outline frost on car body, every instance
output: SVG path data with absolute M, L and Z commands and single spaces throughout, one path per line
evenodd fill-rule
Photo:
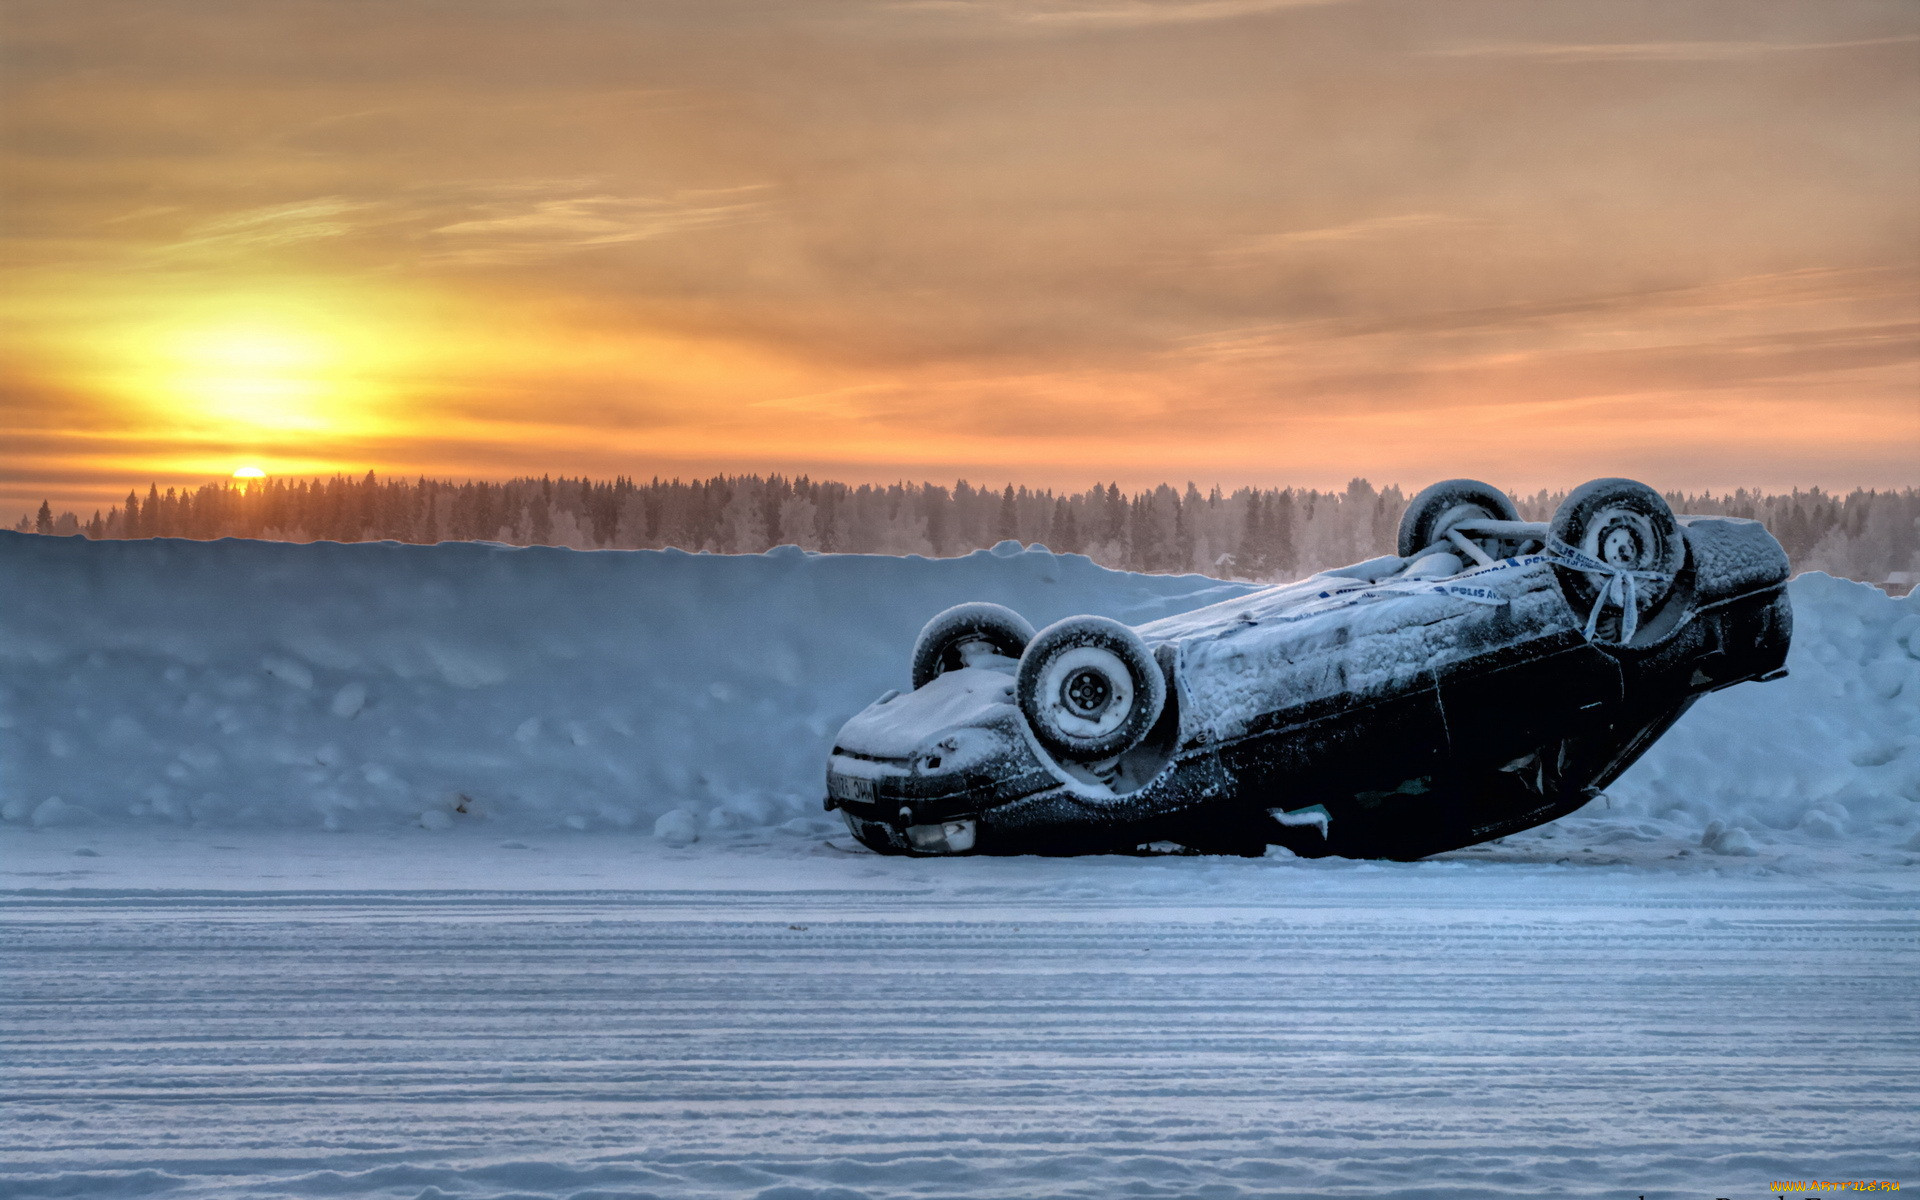
M 1519 522 L 1507 498 L 1484 484 L 1458 479 L 1427 489 L 1410 504 L 1397 553 L 1131 629 L 1100 617 L 1070 618 L 1038 632 L 998 605 L 964 605 L 935 617 L 913 651 L 915 690 L 881 698 L 840 730 L 828 767 L 828 800 L 863 844 L 886 853 L 1092 853 L 1169 841 L 1199 850 L 1256 853 L 1273 844 L 1310 856 L 1414 858 L 1502 836 L 1575 811 L 1621 773 L 1703 693 L 1782 674 L 1791 626 L 1785 553 L 1759 523 L 1725 518 L 1675 518 L 1652 490 L 1626 480 L 1598 480 L 1574 491 L 1550 525 Z

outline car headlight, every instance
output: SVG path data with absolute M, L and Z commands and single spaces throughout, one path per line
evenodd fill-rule
M 910 825 L 905 830 L 908 840 L 914 849 L 930 853 L 963 853 L 973 849 L 976 839 L 977 825 L 973 819 L 947 821 L 934 824 Z

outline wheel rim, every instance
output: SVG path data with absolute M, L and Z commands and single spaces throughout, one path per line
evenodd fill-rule
M 927 623 L 916 640 L 911 658 L 912 686 L 917 689 L 945 672 L 970 666 L 982 647 L 1005 658 L 1018 659 L 1034 633 L 1031 626 L 1015 612 L 997 604 L 974 602 L 955 606 L 938 614 Z
M 1397 553 L 1403 556 L 1414 556 L 1434 545 L 1447 543 L 1447 532 L 1461 521 L 1486 519 L 1516 521 L 1520 517 L 1510 497 L 1491 485 L 1478 480 L 1454 479 L 1431 484 L 1413 497 L 1402 515 L 1395 543 Z M 1492 539 L 1474 538 L 1475 543 L 1491 554 Z
M 1068 677 L 1062 688 L 1061 701 L 1064 708 L 1084 720 L 1096 720 L 1113 701 L 1113 690 L 1103 673 L 1090 669 L 1081 669 Z
M 1038 693 L 1045 700 L 1042 713 L 1051 729 L 1069 742 L 1083 742 L 1105 737 L 1124 727 L 1133 710 L 1135 696 L 1125 661 L 1112 651 L 1096 645 L 1066 648 L 1045 665 Z
M 1446 511 L 1434 524 L 1429 542 L 1444 549 L 1449 548 L 1449 533 L 1462 522 L 1501 519 L 1499 515 L 1490 511 L 1481 504 L 1469 502 L 1456 505 Z M 1468 537 L 1469 541 L 1494 558 L 1503 557 L 1498 539 L 1481 537 Z
M 1614 567 L 1632 570 L 1656 569 L 1663 555 L 1660 535 L 1648 515 L 1622 506 L 1611 506 L 1596 514 L 1589 524 L 1580 549 L 1593 557 Z

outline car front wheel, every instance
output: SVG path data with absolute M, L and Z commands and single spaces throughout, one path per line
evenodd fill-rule
M 1137 745 L 1152 727 L 1165 702 L 1166 683 L 1148 647 L 1133 629 L 1116 621 L 1096 616 L 1076 616 L 1054 623 L 1035 636 L 1021 657 L 1016 690 L 1017 700 L 1037 739 L 1057 756 L 1084 764 L 1111 758 Z

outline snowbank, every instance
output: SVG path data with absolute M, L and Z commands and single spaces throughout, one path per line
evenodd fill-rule
M 911 642 L 928 616 L 965 599 L 1005 602 L 1039 625 L 1082 611 L 1139 623 L 1249 591 L 1208 578 L 1130 575 L 1012 543 L 952 560 L 811 554 L 789 547 L 749 556 L 449 544 L 102 541 L 0 534 L 0 816 L 38 826 L 138 822 L 335 829 L 418 822 L 435 829 L 466 821 L 651 831 L 684 842 L 706 830 L 817 817 L 828 741 L 844 720 L 889 688 L 907 688 Z
M 1739 687 L 1707 696 L 1610 790 L 1615 812 L 1688 824 L 1700 830 L 1706 848 L 1738 855 L 1790 833 L 1815 841 L 1859 836 L 1920 851 L 1914 831 L 1920 811 L 1920 596 L 1895 599 L 1868 585 L 1812 572 L 1789 584 L 1795 619 L 1787 680 Z
M 1246 584 L 1111 572 L 1083 558 L 1010 545 L 948 560 L 807 554 L 789 547 L 750 557 L 498 546 L 164 541 L 101 542 L 0 533 L 0 816 L 30 826 L 183 823 L 228 827 L 375 828 L 400 824 L 639 830 L 681 843 L 721 829 L 815 819 L 827 742 L 843 720 L 886 689 L 905 686 L 912 639 L 927 616 L 963 599 L 1005 602 L 1039 625 L 1079 611 L 1140 623 L 1247 592 Z M 1709 696 L 1612 790 L 1612 808 L 1582 815 L 1738 856 L 1782 841 L 1912 840 L 1920 798 L 1920 601 L 1813 574 L 1791 584 L 1797 621 L 1789 680 Z

